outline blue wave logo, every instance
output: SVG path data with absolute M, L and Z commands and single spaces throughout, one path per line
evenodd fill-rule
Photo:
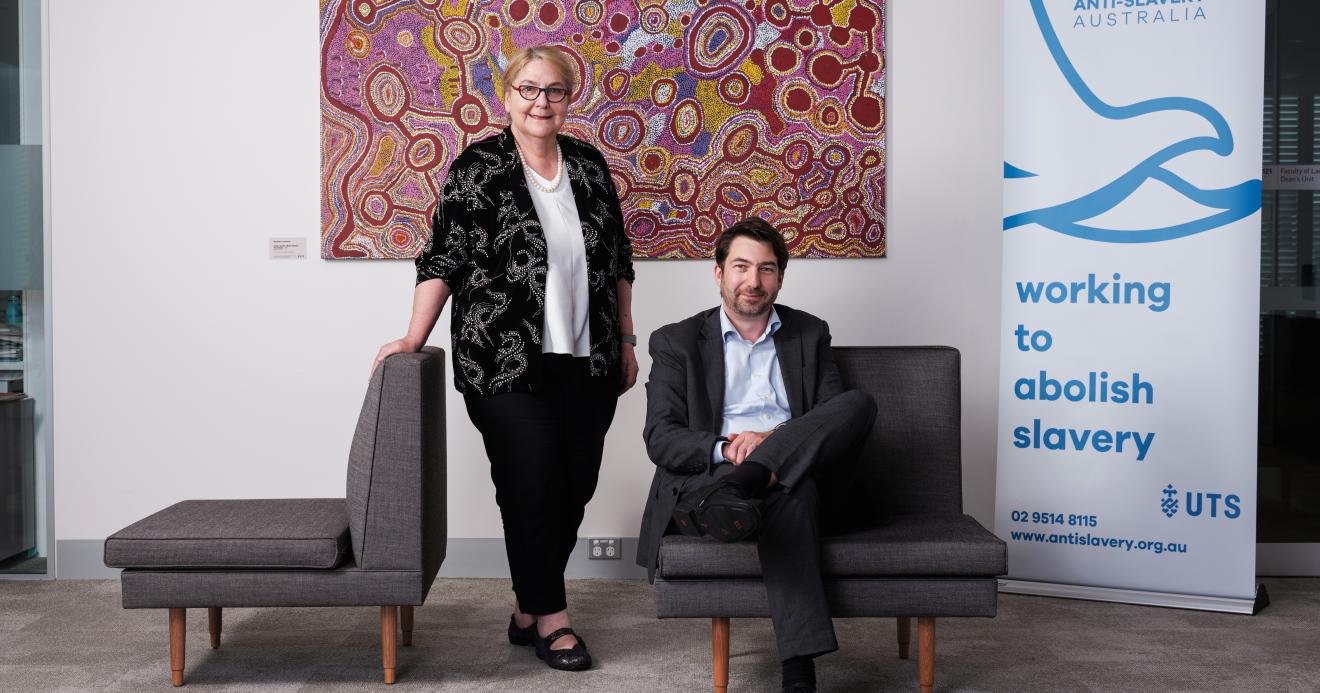
M 1067 202 L 1005 217 L 1002 224 L 1005 231 L 1033 223 L 1065 235 L 1087 240 L 1114 243 L 1150 243 L 1176 239 L 1220 227 L 1246 217 L 1261 209 L 1261 179 L 1249 180 L 1233 187 L 1220 189 L 1201 189 L 1164 167 L 1172 159 L 1195 151 L 1208 151 L 1225 157 L 1234 150 L 1233 136 L 1224 117 L 1208 104 L 1192 98 L 1170 97 L 1152 99 L 1124 106 L 1106 104 L 1085 83 L 1063 49 L 1041 0 L 1030 0 L 1037 24 L 1054 61 L 1072 89 L 1089 109 L 1107 120 L 1123 120 L 1163 111 L 1182 111 L 1199 116 L 1214 128 L 1215 135 L 1189 138 L 1171 144 L 1156 152 L 1116 179 L 1094 191 Z M 1215 211 L 1202 218 L 1176 225 L 1142 230 L 1124 230 L 1100 228 L 1079 223 L 1103 214 L 1128 198 L 1147 180 L 1159 181 L 1190 200 Z M 1009 180 L 1035 177 L 1035 173 L 1004 163 L 1004 178 Z

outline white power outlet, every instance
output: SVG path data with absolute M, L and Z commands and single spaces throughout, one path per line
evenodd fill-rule
M 588 547 L 589 551 L 588 558 L 591 560 L 616 560 L 622 558 L 622 540 L 618 538 L 590 538 Z

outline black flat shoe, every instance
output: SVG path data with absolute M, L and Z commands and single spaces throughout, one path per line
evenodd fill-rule
M 721 481 L 687 495 L 676 504 L 672 517 L 682 533 L 692 536 L 704 534 L 726 542 L 739 541 L 753 534 L 759 528 L 761 499 L 749 496 L 741 486 Z
M 511 644 L 522 646 L 531 646 L 536 643 L 537 635 L 535 621 L 526 628 L 521 628 L 517 626 L 513 615 L 511 615 L 508 630 L 508 639 Z
M 553 669 L 569 671 L 579 671 L 589 669 L 593 663 L 587 648 L 585 641 L 570 628 L 561 628 L 551 633 L 544 638 L 536 638 L 536 650 L 538 658 L 542 659 Z M 552 644 L 559 639 L 570 634 L 577 638 L 577 644 L 571 648 L 556 650 L 550 649 Z
M 816 685 L 800 682 L 793 683 L 784 685 L 782 689 L 782 693 L 817 693 Z

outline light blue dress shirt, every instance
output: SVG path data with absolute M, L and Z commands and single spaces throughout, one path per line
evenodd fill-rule
M 743 340 L 722 307 L 719 311 L 722 329 L 724 362 L 724 398 L 720 435 L 726 437 L 733 433 L 748 431 L 768 431 L 791 418 L 786 389 L 779 365 L 773 336 L 780 328 L 781 322 L 777 313 L 772 307 L 765 332 L 753 341 Z M 721 450 L 724 441 L 718 440 L 711 456 L 714 464 L 725 462 Z

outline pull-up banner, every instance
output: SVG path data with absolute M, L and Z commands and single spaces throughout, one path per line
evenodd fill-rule
M 1002 317 L 996 532 L 1009 546 L 1009 591 L 1249 612 L 1255 591 L 1256 457 L 1264 0 L 1005 0 L 1005 135 Z

